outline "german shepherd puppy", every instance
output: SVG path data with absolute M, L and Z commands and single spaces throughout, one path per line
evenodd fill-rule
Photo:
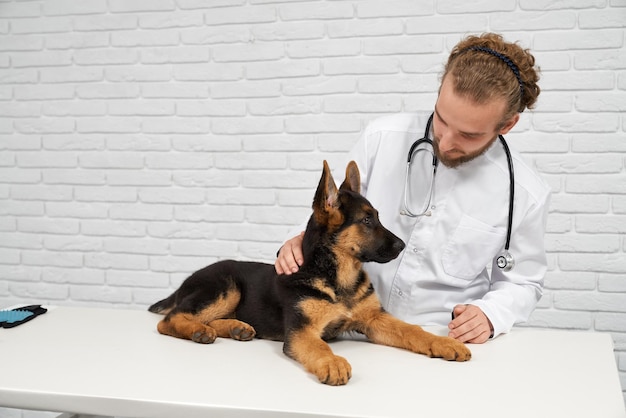
M 324 161 L 323 171 L 312 205 L 313 211 L 303 238 L 304 262 L 297 273 L 290 275 L 277 275 L 273 265 L 253 262 L 221 261 L 193 273 L 172 295 L 148 308 L 151 312 L 167 314 L 157 325 L 159 333 L 206 344 L 214 342 L 217 336 L 245 341 L 260 338 L 284 341 L 283 352 L 300 363 L 323 383 L 331 385 L 345 385 L 351 377 L 351 367 L 347 360 L 334 354 L 326 342 L 345 332 L 361 333 L 374 343 L 403 348 L 420 354 L 457 361 L 468 361 L 472 355 L 465 345 L 451 338 L 437 336 L 395 318 L 383 309 L 366 272 L 361 268 L 364 262 L 387 262 L 397 257 L 405 246 L 401 240 L 381 225 L 376 210 L 360 193 L 360 175 L 355 162 L 349 162 L 346 171 L 346 179 L 338 190 L 327 165 Z

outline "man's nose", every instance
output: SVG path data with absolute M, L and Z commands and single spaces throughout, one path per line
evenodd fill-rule
M 448 151 L 454 148 L 455 141 L 453 136 L 450 130 L 445 128 L 439 132 L 439 137 L 438 146 L 441 151 L 444 152 Z

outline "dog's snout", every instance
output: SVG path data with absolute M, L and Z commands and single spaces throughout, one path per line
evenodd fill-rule
M 400 239 L 396 237 L 396 238 L 392 246 L 393 250 L 397 253 L 399 254 L 405 247 L 405 243 Z
M 403 251 L 405 247 L 405 243 L 399 238 L 393 234 L 389 232 L 387 248 L 389 248 L 389 253 L 390 259 L 394 259 Z
M 379 241 L 381 245 L 378 246 L 376 250 L 375 255 L 368 257 L 368 261 L 375 261 L 381 263 L 385 263 L 390 261 L 396 258 L 401 252 L 405 247 L 405 243 L 399 238 L 392 233 L 386 229 L 384 238 L 380 241 Z

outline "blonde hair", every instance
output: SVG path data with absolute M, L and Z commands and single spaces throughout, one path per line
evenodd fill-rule
M 503 98 L 507 104 L 503 124 L 517 113 L 521 113 L 526 109 L 533 109 L 541 89 L 537 86 L 539 69 L 535 67 L 535 59 L 528 49 L 523 49 L 515 43 L 504 42 L 502 35 L 487 33 L 480 36 L 470 36 L 465 38 L 454 47 L 445 66 L 442 80 L 450 77 L 455 93 L 470 99 L 479 105 L 494 99 Z

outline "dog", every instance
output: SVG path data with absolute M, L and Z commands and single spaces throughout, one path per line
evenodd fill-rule
M 405 349 L 432 357 L 461 362 L 471 359 L 471 352 L 464 344 L 452 338 L 434 335 L 417 326 L 399 320 L 384 310 L 362 265 L 366 262 L 386 263 L 397 257 L 404 248 L 404 242 L 380 224 L 377 212 L 360 192 L 360 173 L 354 160 L 347 165 L 345 180 L 338 189 L 325 160 L 322 173 L 312 204 L 313 211 L 303 237 L 304 261 L 297 272 L 290 275 L 278 275 L 272 264 L 226 260 L 212 264 L 190 275 L 173 294 L 149 307 L 149 311 L 166 315 L 157 325 L 158 333 L 206 344 L 214 342 L 217 337 L 246 341 L 258 338 L 283 341 L 283 351 L 326 385 L 345 385 L 352 376 L 351 366 L 345 358 L 335 355 L 327 342 L 348 331 L 364 334 L 371 342 Z

